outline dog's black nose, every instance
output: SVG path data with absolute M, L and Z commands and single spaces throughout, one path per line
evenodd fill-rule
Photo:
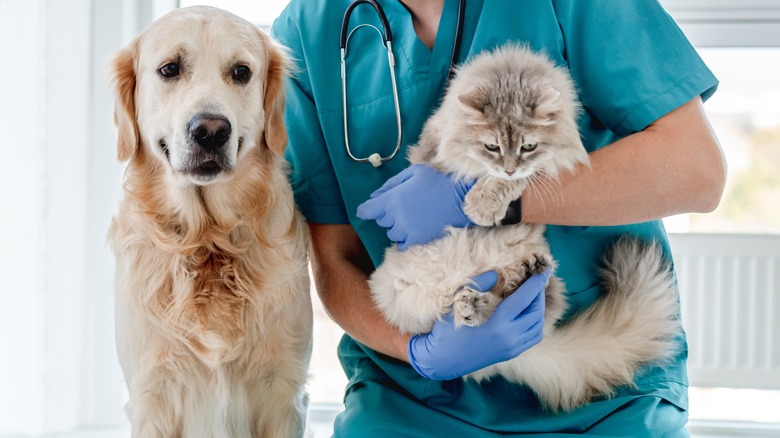
M 188 131 L 191 139 L 205 150 L 214 150 L 224 146 L 230 137 L 232 131 L 230 122 L 225 118 L 219 115 L 199 114 L 192 118 L 188 125 Z

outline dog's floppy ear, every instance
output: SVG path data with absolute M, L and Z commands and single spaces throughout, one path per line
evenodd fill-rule
M 136 77 L 134 67 L 134 56 L 137 49 L 134 41 L 129 45 L 117 51 L 110 63 L 109 68 L 116 98 L 114 120 L 118 130 L 117 147 L 117 157 L 119 161 L 125 161 L 131 158 L 139 146 L 139 134 L 136 120 L 135 101 Z
M 287 141 L 287 135 L 284 123 L 285 100 L 284 95 L 284 81 L 290 70 L 290 60 L 285 49 L 265 36 L 266 60 L 267 65 L 263 103 L 265 115 L 263 141 L 267 147 L 277 154 L 283 154 Z

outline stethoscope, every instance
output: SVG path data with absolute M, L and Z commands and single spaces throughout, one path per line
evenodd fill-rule
M 381 166 L 383 162 L 390 160 L 399 152 L 402 139 L 402 127 L 397 85 L 394 69 L 395 65 L 395 59 L 392 48 L 392 33 L 386 16 L 382 8 L 376 0 L 355 0 L 347 8 L 344 15 L 340 33 L 342 99 L 344 130 L 344 139 L 347 153 L 351 159 L 357 162 L 369 162 L 375 167 Z M 363 27 L 372 28 L 378 33 L 387 52 L 395 111 L 398 136 L 395 148 L 390 155 L 383 157 L 377 152 L 365 158 L 358 158 L 354 156 L 350 148 L 348 131 L 347 98 L 346 84 L 347 80 L 346 65 L 347 50 L 349 39 L 356 30 Z M 369 24 L 360 24 L 347 33 L 349 21 L 351 14 L 355 7 L 364 3 L 370 4 L 375 9 L 384 32 L 380 31 L 376 26 Z M 450 60 L 448 80 L 453 76 L 455 66 L 459 54 L 462 36 L 462 24 L 465 13 L 465 0 L 459 0 L 458 15 L 456 26 L 455 40 Z

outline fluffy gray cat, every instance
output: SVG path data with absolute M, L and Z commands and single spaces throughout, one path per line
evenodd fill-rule
M 541 55 L 519 46 L 509 46 L 478 56 L 458 70 L 437 112 L 427 121 L 418 144 L 410 148 L 410 162 L 429 164 L 441 171 L 477 181 L 465 198 L 464 211 L 478 226 L 463 229 L 449 228 L 444 238 L 400 252 L 393 246 L 387 249 L 383 264 L 373 273 L 369 281 L 375 303 L 389 321 L 405 333 L 428 333 L 436 320 L 452 310 L 456 324 L 478 326 L 490 317 L 496 305 L 529 276 L 555 266 L 541 225 L 522 223 L 498 227 L 510 204 L 532 180 L 554 181 L 560 170 L 588 164 L 588 155 L 582 144 L 576 123 L 578 108 L 574 87 L 568 74 Z M 596 396 L 612 396 L 616 386 L 633 384 L 634 371 L 643 364 L 663 361 L 676 350 L 675 335 L 679 330 L 674 279 L 657 245 L 623 237 L 606 253 L 602 275 L 604 295 L 592 306 L 562 322 L 567 306 L 562 281 L 553 275 L 546 288 L 544 340 L 512 360 L 496 364 L 465 376 L 479 381 L 497 375 L 529 386 L 550 411 L 571 410 Z M 491 269 L 498 271 L 499 281 L 488 294 L 469 288 L 471 277 Z

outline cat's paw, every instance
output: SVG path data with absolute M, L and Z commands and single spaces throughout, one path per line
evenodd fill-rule
M 494 194 L 471 190 L 466 196 L 463 205 L 463 212 L 476 224 L 482 226 L 491 226 L 499 224 L 506 214 L 508 203 Z
M 489 177 L 479 178 L 472 188 L 466 195 L 463 206 L 463 211 L 475 224 L 483 226 L 489 226 L 498 225 L 506 215 L 509 204 L 520 195 L 522 188 L 521 182 Z
M 544 254 L 539 253 L 535 254 L 531 254 L 528 258 L 523 261 L 522 265 L 525 269 L 527 276 L 530 276 L 535 274 L 544 272 L 548 268 L 553 266 L 553 262 L 552 258 L 550 254 Z
M 456 294 L 453 306 L 453 313 L 456 326 L 464 325 L 469 326 L 479 326 L 489 319 L 500 300 L 495 294 L 488 292 L 482 292 L 466 287 Z

